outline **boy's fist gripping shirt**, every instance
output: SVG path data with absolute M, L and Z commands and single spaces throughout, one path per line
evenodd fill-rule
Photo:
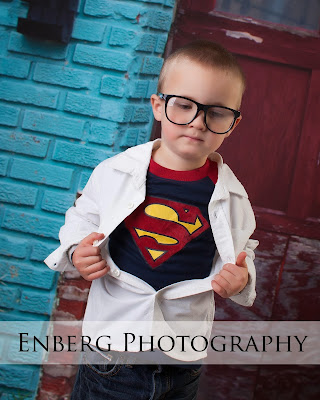
M 159 165 L 151 159 L 147 177 L 147 189 L 145 201 L 115 229 L 110 236 L 109 249 L 111 257 L 118 267 L 140 278 L 157 290 L 173 283 L 190 279 L 199 279 L 207 277 L 210 273 L 212 268 L 212 261 L 215 254 L 216 248 L 209 221 L 208 210 L 208 205 L 216 184 L 218 175 L 216 163 L 209 160 L 200 168 L 190 171 L 173 171 Z

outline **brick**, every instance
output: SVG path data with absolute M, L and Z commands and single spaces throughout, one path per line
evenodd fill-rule
M 81 192 L 87 183 L 92 172 L 92 171 L 90 172 L 82 172 L 80 178 L 79 186 L 78 191 L 80 191 Z
M 106 101 L 102 101 L 100 110 L 99 114 L 99 118 L 106 119 L 115 122 L 129 122 L 131 119 L 132 114 L 133 110 L 133 106 L 129 105 L 125 103 L 114 102 Z
M 68 300 L 87 301 L 88 294 L 89 292 L 89 288 L 83 288 L 77 287 L 77 284 L 71 285 L 73 284 L 67 284 L 69 285 L 64 284 L 66 285 L 60 285 L 58 291 L 59 289 L 59 298 L 62 298 Z
M 0 57 L 0 75 L 4 75 L 19 78 L 27 78 L 28 76 L 29 71 L 30 67 L 30 61 L 20 59 L 16 58 L 4 57 Z
M 48 211 L 61 214 L 65 214 L 66 211 L 74 204 L 75 200 L 75 194 L 71 194 L 61 193 L 54 191 L 46 191 L 43 198 L 41 206 L 42 209 Z
M 11 203 L 15 204 L 22 205 L 34 206 L 36 202 L 38 191 L 38 189 L 18 184 L 11 183 L 7 182 L 1 182 L 0 201 L 7 203 Z
M 78 89 L 85 88 L 90 88 L 93 76 L 93 73 L 77 69 L 60 66 L 44 63 L 37 63 L 34 72 L 33 79 L 36 81 Z
M 41 216 L 38 214 L 34 214 L 9 210 L 7 209 L 4 214 L 2 226 L 7 229 L 31 234 L 43 237 L 58 239 L 58 234 L 60 229 L 63 224 L 64 220 L 59 218 L 50 218 Z
M 113 76 L 108 76 L 106 75 L 102 77 L 101 84 L 100 92 L 104 94 L 106 94 L 117 97 L 123 97 L 125 91 L 125 87 L 127 82 L 126 80 L 122 78 L 118 78 Z
M 81 139 L 83 133 L 85 122 L 76 118 L 68 118 L 47 113 L 38 112 L 26 110 L 24 116 L 22 124 L 22 128 L 34 131 L 42 132 L 59 136 L 63 136 L 76 139 Z
M 19 301 L 20 297 L 20 291 L 17 287 L 13 287 L 6 285 L 0 285 L 0 305 L 1 309 L 3 307 L 8 309 L 12 309 L 16 308 L 17 302 Z
M 21 365 L 15 366 L 2 364 L 0 367 L 0 382 L 5 382 L 5 386 L 9 388 L 24 389 L 29 391 L 33 391 L 37 389 L 39 378 L 39 373 L 40 371 L 38 366 Z
M 29 317 L 24 320 L 17 320 L 16 315 L 12 314 L 9 318 L 5 319 L 1 318 L 0 321 L 0 332 L 6 335 L 10 335 L 12 336 L 18 334 L 16 333 L 20 331 L 20 329 L 25 329 L 26 321 L 30 321 Z M 36 322 L 35 320 L 34 324 L 29 324 L 33 327 L 35 323 L 35 327 L 39 329 L 33 329 L 34 331 L 41 332 L 41 329 L 46 322 L 40 321 Z M 11 285 L 13 286 L 11 287 L 15 286 L 17 285 Z M 2 313 L 1 316 L 2 318 Z
M 14 127 L 18 125 L 18 121 L 19 117 L 20 109 L 18 108 L 0 104 L 0 124 L 8 126 L 12 126 Z
M 135 48 L 135 50 L 149 52 L 153 52 L 157 42 L 157 36 L 159 35 L 153 34 L 144 34 L 142 35 L 141 36 L 138 44 Z
M 151 128 L 147 130 L 145 129 L 140 129 L 138 138 L 137 143 L 137 145 L 142 144 L 150 140 L 151 130 Z
M 5 344 L 6 340 L 5 342 L 4 337 L 3 334 L 1 338 L 2 340 L 0 342 L 0 360 L 3 360 L 5 356 L 4 353 L 4 352 L 6 348 L 6 342 Z
M 22 258 L 22 259 L 26 257 L 29 249 L 29 242 L 26 240 L 19 239 L 15 237 L 1 235 L 0 238 L 0 254 L 9 257 Z
M 124 136 L 121 142 L 121 146 L 126 147 L 131 147 L 136 145 L 139 132 L 139 129 L 135 128 L 127 128 Z
M 149 81 L 148 91 L 147 94 L 147 98 L 150 98 L 152 94 L 156 94 L 158 91 L 157 89 L 158 79 L 157 79 L 153 81 Z
M 140 21 L 142 26 L 152 28 L 158 30 L 167 31 L 167 33 L 170 29 L 172 21 L 172 11 L 161 11 L 154 9 L 149 9 L 148 12 L 143 15 Z
M 70 378 L 75 376 L 77 372 L 78 368 L 78 365 L 61 365 L 55 364 L 57 365 L 51 364 L 44 364 L 43 367 L 43 372 L 53 377 L 59 377 L 61 376 Z
M 132 23 L 137 23 L 138 15 L 144 12 L 143 8 L 139 5 L 135 5 L 122 2 L 112 1 L 114 2 L 107 2 L 104 0 L 87 0 L 85 5 L 84 12 L 86 14 L 98 17 L 110 17 L 117 20 L 121 17 L 131 20 Z
M 55 297 L 55 293 L 51 293 L 47 291 L 42 291 L 34 289 L 24 289 L 21 294 L 20 303 L 17 308 L 20 312 L 21 311 L 32 313 L 50 315 L 54 303 Z
M 75 21 L 72 34 L 72 38 L 82 40 L 93 42 L 102 42 L 106 26 L 105 24 L 94 21 L 88 21 L 80 18 L 76 18 Z
M 146 98 L 147 96 L 148 85 L 149 85 L 148 81 L 144 80 L 136 80 L 138 81 L 134 81 L 130 82 L 128 90 L 128 97 L 131 98 L 138 98 L 136 99 Z
M 53 320 L 57 320 L 76 321 L 76 319 L 74 316 L 74 315 L 67 311 L 59 311 L 55 308 L 53 311 L 52 316 Z M 1 318 L 1 314 L 0 316 Z
M 59 304 L 57 308 L 57 311 L 62 311 L 67 312 L 73 315 L 77 320 L 81 320 L 83 318 L 85 309 L 86 307 L 86 303 L 84 302 L 72 300 L 60 299 Z
M 149 106 L 136 106 L 131 120 L 133 122 L 149 122 L 152 116 L 152 111 L 151 106 L 147 105 Z
M 103 124 L 94 122 L 91 124 L 91 128 L 90 132 L 89 141 L 95 143 L 104 144 L 108 146 L 112 146 L 115 142 L 115 138 L 119 131 L 118 124 L 113 122 L 105 121 Z
M 101 100 L 95 97 L 85 96 L 87 95 L 81 95 L 69 92 L 65 101 L 64 110 L 67 111 L 79 114 L 88 115 L 92 117 L 98 117 L 99 115 L 101 104 Z
M 65 142 L 57 141 L 55 147 L 53 155 L 53 159 L 55 160 L 88 167 L 94 167 L 102 161 L 106 159 L 111 154 L 103 150 L 100 150 L 96 148 L 90 148 L 84 145 L 70 144 Z
M 16 15 L 12 15 L 9 8 L 1 6 L 0 9 L 0 24 L 4 26 L 12 26 L 12 27 L 17 25 L 18 16 Z M 7 0 L 3 0 L 1 1 L 5 1 Z
M 166 45 L 168 38 L 168 34 L 161 34 L 163 35 L 158 35 L 157 42 L 156 46 L 154 50 L 155 50 L 155 52 L 163 54 L 165 50 Z
M 163 63 L 163 59 L 158 57 L 150 56 L 149 56 L 144 57 L 144 58 L 141 70 L 142 73 L 145 74 L 159 75 Z
M 38 241 L 32 245 L 32 249 L 30 257 L 30 260 L 40 261 L 41 262 L 46 258 L 58 247 L 59 243 L 57 241 L 57 244 L 53 245 L 48 244 L 47 242 L 45 243 Z
M 66 59 L 67 52 L 68 46 L 62 44 L 58 44 L 57 42 L 38 39 L 34 39 L 25 36 L 16 32 L 11 32 L 10 38 L 9 40 L 8 49 L 13 52 L 22 53 L 43 57 L 51 59 L 62 60 Z
M 0 54 L 5 55 L 7 54 L 7 45 L 9 40 L 10 34 L 9 30 L 7 28 L 3 27 L 0 26 Z
M 70 188 L 73 172 L 73 170 L 67 168 L 55 166 L 48 164 L 22 160 L 16 158 L 13 162 L 10 175 L 10 177 L 24 180 L 58 187 L 63 188 Z
M 24 134 L 20 132 L 14 131 L 10 131 L 0 130 L 0 147 L 2 150 L 11 151 L 17 153 L 25 154 L 30 155 L 37 157 L 46 157 L 47 151 L 50 141 L 49 139 L 43 138 L 37 136 Z
M 110 50 L 98 47 L 81 44 L 77 44 L 76 47 L 73 59 L 76 62 L 83 64 L 90 65 L 107 69 L 115 70 L 120 71 L 127 71 L 130 64 L 131 59 L 127 53 Z
M 44 353 L 45 350 L 41 348 L 37 348 L 36 352 L 33 351 L 33 344 L 31 340 L 29 328 L 27 329 L 21 332 L 27 332 L 30 338 L 29 343 L 23 343 L 23 349 L 31 349 L 27 352 L 23 351 L 25 352 L 20 351 L 20 344 L 19 340 L 10 340 L 8 347 L 8 354 L 7 358 L 9 362 L 13 363 L 26 364 L 41 364 L 43 359 Z M 8 400 L 15 400 L 14 394 L 13 397 L 8 398 Z M 25 400 L 25 397 L 22 399 Z M 34 400 L 34 397 L 31 399 Z M 18 398 L 21 399 L 21 397 Z
M 26 17 L 27 15 L 27 9 L 25 6 L 24 8 L 22 4 L 19 4 L 18 9 L 16 5 L 13 5 L 13 7 L 9 7 L 8 5 L 3 5 L 0 9 L 0 25 L 2 25 L 12 27 L 17 27 L 18 17 Z M 12 0 L 1 0 L 4 2 L 9 2 Z
M 59 288 L 65 286 L 77 287 L 83 291 L 89 289 L 92 283 L 83 279 L 66 278 L 64 274 L 64 280 L 59 286 Z
M 41 87 L 36 87 L 29 83 L 24 83 L 9 81 L 2 80 L 0 83 L 0 99 L 19 103 L 28 104 L 44 107 L 53 108 L 53 109 L 57 107 L 57 103 L 59 92 L 53 89 L 45 89 Z
M 8 393 L 3 391 L 2 394 L 2 400 L 16 400 L 16 394 Z M 34 400 L 34 399 L 33 395 L 29 394 L 24 394 L 22 399 L 25 400 Z M 47 399 L 40 399 L 43 400 L 49 400 Z M 7 0 L 3 0 L 5 1 Z
M 0 160 L 0 174 L 1 176 L 5 176 L 6 175 L 9 161 L 10 160 L 6 157 L 2 157 L 1 155 Z
M 34 317 L 36 317 L 30 314 L 26 314 L 26 315 L 20 313 L 12 312 L 7 312 L 5 311 L 0 313 L 0 322 L 6 321 L 10 321 L 9 329 L 13 330 L 13 328 L 16 327 L 24 327 L 25 325 L 25 321 L 34 321 Z M 15 328 L 15 329 L 12 334 L 16 334 L 17 329 Z M 47 320 L 47 318 L 44 319 Z M 37 324 L 39 327 L 38 323 Z
M 79 272 L 76 269 L 72 271 L 65 271 L 64 274 L 65 279 L 82 279 L 82 278 Z
M 54 393 L 57 397 L 57 399 L 60 399 L 64 398 L 60 396 L 62 396 L 68 394 L 72 392 L 72 384 L 70 380 L 70 379 L 61 376 L 57 377 L 53 377 L 47 374 L 43 374 L 41 381 L 41 392 L 46 391 L 50 393 Z M 53 400 L 50 395 L 47 400 Z M 43 400 L 45 399 L 43 396 Z
M 109 38 L 109 45 L 114 46 L 128 46 L 132 47 L 136 44 L 138 37 L 137 32 L 130 30 L 125 29 L 116 27 L 112 27 L 111 30 Z

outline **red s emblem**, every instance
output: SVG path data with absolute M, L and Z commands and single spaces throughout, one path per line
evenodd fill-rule
M 209 223 L 203 216 L 199 208 L 191 205 L 172 201 L 160 198 L 148 197 L 125 221 L 126 226 L 136 243 L 147 263 L 153 268 L 158 266 L 182 249 L 185 245 L 204 231 L 209 228 Z

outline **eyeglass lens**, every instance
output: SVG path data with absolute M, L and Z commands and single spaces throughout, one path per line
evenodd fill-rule
M 187 124 L 191 122 L 196 115 L 197 111 L 197 105 L 193 102 L 187 99 L 176 97 L 172 97 L 168 100 L 167 107 L 167 116 L 170 121 L 176 124 Z M 223 133 L 227 131 L 231 126 L 235 118 L 234 113 L 230 110 L 216 106 L 212 106 L 207 110 L 206 121 L 207 127 L 211 130 L 218 133 Z

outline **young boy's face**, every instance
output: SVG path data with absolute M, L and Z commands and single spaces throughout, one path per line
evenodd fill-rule
M 168 120 L 165 113 L 165 101 L 152 94 L 151 99 L 155 120 L 161 121 L 161 136 L 162 140 L 160 148 L 153 155 L 155 161 L 169 168 L 179 170 L 185 170 L 197 168 L 204 164 L 209 154 L 217 150 L 223 142 L 231 133 L 240 121 L 241 117 L 237 119 L 232 129 L 225 134 L 217 134 L 210 131 L 204 123 L 204 112 L 200 111 L 196 118 L 187 125 L 176 125 Z M 204 66 L 198 63 L 185 59 L 173 63 L 166 74 L 162 89 L 162 94 L 181 96 L 186 97 L 201 104 L 223 106 L 238 110 L 240 105 L 243 89 L 241 79 L 230 71 L 225 72 L 221 69 Z

